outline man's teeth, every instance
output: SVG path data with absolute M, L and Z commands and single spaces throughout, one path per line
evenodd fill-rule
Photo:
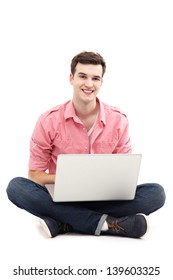
M 92 93 L 94 91 L 88 90 L 82 90 L 87 93 Z

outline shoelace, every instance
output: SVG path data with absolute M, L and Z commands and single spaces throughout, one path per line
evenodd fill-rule
M 63 224 L 63 231 L 65 232 L 69 232 L 70 230 L 70 228 L 68 224 Z
M 113 232 L 119 232 L 120 230 L 124 231 L 124 229 L 115 222 L 111 222 L 113 223 L 108 223 L 108 228 L 113 230 Z

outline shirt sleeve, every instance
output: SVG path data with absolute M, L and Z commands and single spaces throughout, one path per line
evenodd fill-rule
M 47 119 L 42 115 L 38 120 L 34 129 L 32 136 L 30 140 L 30 149 L 29 168 L 31 170 L 45 171 L 50 168 L 49 167 L 49 163 L 51 159 L 52 143 L 51 136 L 49 130 L 50 124 L 49 124 Z
M 119 129 L 118 142 L 113 152 L 114 153 L 131 153 L 132 151 L 131 142 L 129 134 L 129 123 L 127 117 L 124 115 L 122 119 L 121 129 Z

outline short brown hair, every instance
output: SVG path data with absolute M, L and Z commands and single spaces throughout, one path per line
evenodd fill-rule
M 106 70 L 106 64 L 103 58 L 99 53 L 89 52 L 87 52 L 85 51 L 78 54 L 74 57 L 73 58 L 71 62 L 71 72 L 74 76 L 74 74 L 76 70 L 76 66 L 78 63 L 85 64 L 101 65 L 102 67 L 102 78 Z

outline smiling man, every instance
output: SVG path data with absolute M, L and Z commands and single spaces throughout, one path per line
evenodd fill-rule
M 99 105 L 96 99 L 96 97 L 98 93 L 102 83 L 102 69 L 101 65 L 84 65 L 80 63 L 79 62 L 74 71 L 74 72 L 75 73 L 70 75 L 70 81 L 73 86 L 74 91 L 73 92 L 73 104 L 77 115 L 82 122 L 88 131 L 91 128 L 94 123 L 99 110 Z
M 92 52 L 83 52 L 78 54 L 72 59 L 71 64 L 70 82 L 73 88 L 73 99 L 63 104 L 55 107 L 41 115 L 37 122 L 32 135 L 30 143 L 29 178 L 18 177 L 11 180 L 7 188 L 7 193 L 10 200 L 19 207 L 39 217 L 41 224 L 50 238 L 70 231 L 96 235 L 111 235 L 138 238 L 142 237 L 147 231 L 147 223 L 146 216 L 162 207 L 165 201 L 165 192 L 161 185 L 154 183 L 147 183 L 138 186 L 135 199 L 130 201 L 109 201 L 77 202 L 63 203 L 53 202 L 45 186 L 46 184 L 55 182 L 55 175 L 57 159 L 59 154 L 101 154 L 128 153 L 132 152 L 129 134 L 129 126 L 127 116 L 119 109 L 106 104 L 100 101 L 97 96 L 103 81 L 103 77 L 106 70 L 106 64 L 103 58 L 100 54 Z

